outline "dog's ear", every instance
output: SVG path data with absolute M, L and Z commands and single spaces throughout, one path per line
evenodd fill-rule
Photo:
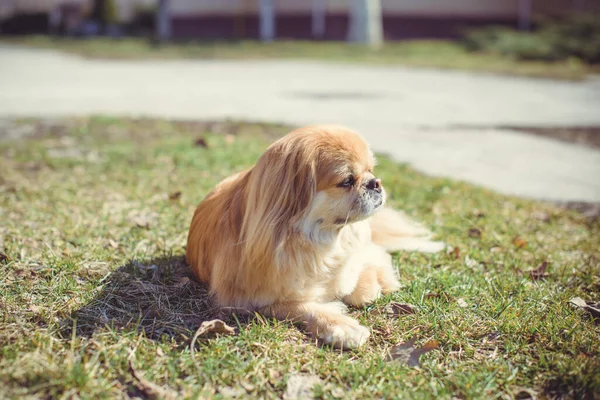
M 242 233 L 246 255 L 254 254 L 249 261 L 256 263 L 261 261 L 254 258 L 261 258 L 267 255 L 274 256 L 277 249 L 284 241 L 289 228 L 302 217 L 311 202 L 316 190 L 316 155 L 311 147 L 294 140 L 281 140 L 276 142 L 265 152 L 251 172 L 247 188 L 246 207 L 242 229 Z

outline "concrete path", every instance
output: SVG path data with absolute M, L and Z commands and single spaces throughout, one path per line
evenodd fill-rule
M 384 152 L 428 174 L 462 179 L 505 193 L 550 200 L 600 201 L 600 151 L 580 146 L 509 131 L 467 128 L 503 124 L 540 126 L 555 125 L 600 125 L 600 79 L 577 83 L 480 75 L 457 72 L 323 63 L 303 61 L 109 61 L 87 60 L 55 52 L 11 47 L 0 47 L 0 116 L 68 116 L 97 114 L 130 115 L 193 119 L 234 118 L 301 124 L 325 122 L 345 124 L 362 132 L 376 151 Z M 462 124 L 466 128 L 451 128 Z

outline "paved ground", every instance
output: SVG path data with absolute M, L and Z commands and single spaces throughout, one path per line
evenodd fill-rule
M 550 200 L 600 201 L 600 151 L 581 146 L 513 132 L 485 129 L 451 128 L 455 125 L 471 126 L 518 125 L 600 125 L 600 80 L 579 83 L 479 75 L 458 72 L 287 61 L 92 61 L 53 52 L 0 46 L 0 116 L 66 116 L 96 114 L 133 115 L 194 119 L 229 117 L 300 124 L 323 122 L 341 123 L 360 130 L 377 151 L 385 152 L 429 174 L 452 177 L 483 185 L 501 192 Z

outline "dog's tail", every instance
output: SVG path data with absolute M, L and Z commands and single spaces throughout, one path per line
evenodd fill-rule
M 386 206 L 371 218 L 372 242 L 384 248 L 389 252 L 393 252 L 402 250 L 432 253 L 439 252 L 445 248 L 445 243 L 438 241 L 431 241 L 432 233 L 426 228 L 403 213 L 387 207 Z

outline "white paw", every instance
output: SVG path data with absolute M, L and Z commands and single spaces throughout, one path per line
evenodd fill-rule
M 440 241 L 431 241 L 426 239 L 416 238 L 406 238 L 399 242 L 395 249 L 399 250 L 414 251 L 418 252 L 427 253 L 436 253 L 441 251 L 445 249 L 446 247 L 445 243 Z
M 357 348 L 365 344 L 370 335 L 369 329 L 361 325 L 356 321 L 353 320 L 356 324 L 340 324 L 331 326 L 329 330 L 319 337 L 324 343 L 332 345 L 336 348 L 348 350 Z
M 359 290 L 355 290 L 354 292 L 347 296 L 343 298 L 344 303 L 357 307 L 365 306 L 373 302 L 382 295 L 382 288 L 380 284 L 374 281 L 371 286 L 366 288 L 364 287 Z
M 392 280 L 382 281 L 380 280 L 379 282 L 382 287 L 382 293 L 385 294 L 392 293 L 398 291 L 401 287 L 401 285 L 396 278 Z
M 446 245 L 444 242 L 440 241 L 428 241 L 423 243 L 423 246 L 418 248 L 417 251 L 427 253 L 436 253 L 446 249 Z

